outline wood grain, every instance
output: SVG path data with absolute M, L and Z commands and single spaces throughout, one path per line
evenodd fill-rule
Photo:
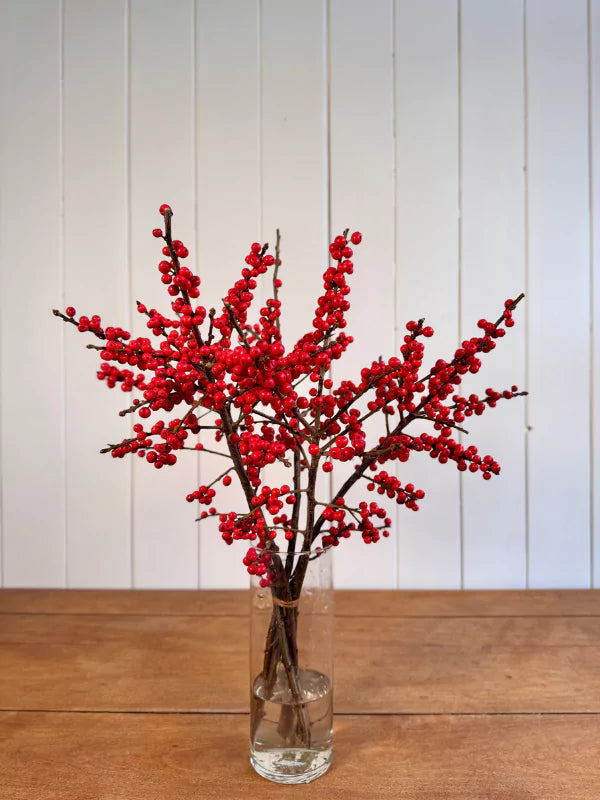
M 598 756 L 600 717 L 592 715 L 571 716 L 493 717 L 365 717 L 347 716 L 336 719 L 334 764 L 328 773 L 316 782 L 297 791 L 307 798 L 338 800 L 393 798 L 435 800 L 482 798 L 489 800 L 572 800 L 597 797 L 600 790 L 600 763 Z M 247 738 L 248 718 L 243 715 L 125 715 L 12 713 L 0 715 L 1 736 L 0 763 L 4 800 L 80 800 L 84 798 L 107 800 L 214 800 L 259 797 L 269 800 L 282 797 L 287 790 L 261 780 L 248 764 Z
M 600 0 L 592 0 L 589 6 L 590 88 L 590 163 L 591 175 L 590 198 L 591 250 L 591 269 L 593 278 L 591 288 L 593 292 L 592 303 L 592 316 L 594 320 L 600 320 L 600 277 L 600 221 L 598 217 L 598 204 L 600 197 L 600 83 L 598 77 L 600 73 Z M 592 587 L 600 586 L 600 427 L 596 401 L 600 396 L 600 325 L 594 322 L 592 328 L 592 382 L 590 398 L 591 411 L 593 459 L 592 472 L 592 534 L 593 562 Z
M 260 183 L 257 179 L 260 152 L 259 55 L 258 35 L 248 35 L 258 30 L 259 4 L 240 0 L 195 3 L 196 29 L 196 108 L 197 212 L 196 216 L 197 242 L 193 253 L 198 275 L 202 279 L 201 302 L 207 307 L 222 308 L 221 299 L 239 278 L 250 243 L 260 237 Z M 240 564 L 242 556 L 238 547 L 226 547 L 218 530 L 218 517 L 210 517 L 199 524 L 199 585 L 203 590 L 216 587 L 247 588 L 249 578 Z M 247 508 L 247 501 L 239 483 L 236 479 L 228 488 L 219 485 L 219 503 L 222 508 L 241 510 Z M 223 459 L 206 453 L 201 455 L 198 485 L 209 483 L 224 470 Z M 203 431 L 200 438 L 208 449 L 215 449 L 214 431 Z M 244 120 L 244 124 L 223 124 L 231 115 L 234 108 L 237 120 Z
M 472 591 L 362 591 L 338 590 L 335 594 L 335 616 L 405 617 L 500 616 L 600 616 L 600 590 Z M 248 594 L 243 591 L 217 590 L 210 591 L 182 590 L 175 591 L 153 590 L 68 590 L 0 589 L 0 613 L 57 614 L 195 615 L 229 616 L 248 615 Z
M 457 215 L 459 191 L 459 110 L 457 0 L 426 0 L 416 3 L 411 0 L 394 0 L 395 143 L 396 195 L 395 201 L 396 233 L 396 279 L 395 283 L 397 344 L 401 343 L 407 321 L 424 317 L 437 333 L 425 352 L 424 367 L 454 352 L 459 336 L 459 245 Z M 416 454 L 398 470 L 403 483 L 410 481 L 427 493 L 417 515 L 397 506 L 396 533 L 398 540 L 398 587 L 405 589 L 461 589 L 461 536 L 459 474 L 456 470 L 444 470 L 425 454 Z M 411 429 L 412 436 L 430 428 L 427 424 L 417 422 Z
M 104 325 L 119 325 L 129 330 L 132 311 L 129 307 L 127 248 L 127 166 L 126 119 L 127 111 L 126 4 L 125 0 L 107 0 L 98 16 L 95 0 L 64 2 L 64 144 L 64 246 L 65 304 L 74 304 L 80 314 L 100 313 Z M 66 582 L 68 587 L 114 588 L 131 586 L 130 462 L 98 453 L 120 428 L 128 436 L 129 426 L 117 423 L 119 410 L 132 402 L 119 391 L 107 391 L 106 383 L 97 381 L 98 355 L 85 347 L 93 338 L 79 335 L 75 329 L 60 323 L 64 327 L 65 353 L 67 563 Z M 96 209 L 103 208 L 101 225 Z
M 513 298 L 526 288 L 525 262 L 524 143 L 524 83 L 523 0 L 507 0 L 499 5 L 492 0 L 462 0 L 460 15 L 461 56 L 460 66 L 461 88 L 461 245 L 460 292 L 461 340 L 479 333 L 475 323 L 482 316 L 497 320 L 506 298 Z M 491 453 L 503 468 L 500 478 L 487 483 L 474 474 L 462 474 L 463 588 L 525 588 L 527 576 L 525 450 L 525 399 L 519 398 L 479 417 L 470 417 L 463 426 L 471 432 L 462 441 L 477 445 L 483 454 Z M 482 381 L 501 390 L 515 384 L 526 389 L 525 371 L 526 337 L 526 314 L 523 302 L 515 316 L 516 323 L 494 353 L 483 358 L 482 377 L 466 376 L 459 393 L 465 395 L 482 390 Z
M 392 10 L 390 0 L 370 0 L 368 15 L 362 3 L 333 0 L 329 3 L 330 47 L 330 198 L 331 239 L 348 227 L 363 231 L 364 241 L 355 251 L 355 269 L 348 281 L 351 290 L 346 332 L 355 339 L 342 360 L 332 362 L 333 383 L 359 375 L 362 368 L 380 356 L 386 359 L 395 354 L 394 305 L 395 254 L 394 244 L 394 171 L 393 66 L 392 47 L 393 41 Z M 392 536 L 366 551 L 361 537 L 351 537 L 336 551 L 334 563 L 336 586 L 360 589 L 367 587 L 397 589 L 397 536 Z M 378 442 L 385 429 L 381 414 L 365 422 L 365 433 L 370 447 Z M 356 507 L 365 497 L 364 485 L 360 482 L 346 494 L 347 505 Z M 394 518 L 398 506 L 384 497 L 382 501 Z M 334 491 L 341 483 L 339 470 L 335 470 Z M 361 97 L 359 104 L 348 100 Z M 360 406 L 366 411 L 366 397 Z
M 3 298 L 0 319 L 1 408 L 0 413 L 1 448 L 0 459 L 1 492 L 2 580 L 5 586 L 63 586 L 65 581 L 65 468 L 63 331 L 50 310 L 61 303 L 64 288 L 61 267 L 61 76 L 60 3 L 34 0 L 30 3 L 3 3 L 0 30 L 0 112 L 3 122 L 0 137 L 0 209 L 0 294 Z M 24 435 L 22 420 L 38 418 L 36 442 Z M 35 486 L 36 501 L 32 503 L 30 491 Z M 21 353 L 27 352 L 26 367 Z M 15 301 L 27 295 L 27 302 Z M 45 386 L 40 403 L 40 387 Z M 22 272 L 26 261 L 27 278 Z M 15 347 L 16 335 L 21 343 Z
M 584 0 L 528 0 L 526 9 L 527 83 L 528 266 L 528 398 L 529 588 L 545 586 L 577 588 L 590 586 L 590 327 L 585 319 L 590 313 L 589 143 L 587 29 L 588 5 Z M 552 393 L 551 365 L 568 362 L 568 376 L 564 392 Z M 552 428 L 568 407 L 568 435 L 555 437 Z M 567 338 L 559 331 L 564 308 L 568 308 L 572 321 Z
M 259 39 L 260 85 L 257 100 L 260 111 L 260 142 L 258 179 L 260 183 L 260 239 L 273 245 L 276 228 L 281 230 L 281 268 L 278 274 L 283 283 L 277 294 L 282 306 L 281 326 L 282 342 L 288 350 L 311 328 L 314 310 L 323 286 L 322 276 L 328 256 L 328 118 L 326 100 L 328 61 L 327 55 L 326 0 L 305 0 L 301 3 L 260 0 Z M 263 470 L 262 479 L 267 485 L 276 486 L 290 482 L 290 472 L 280 461 Z M 330 476 L 319 471 L 316 487 L 316 495 L 321 499 L 330 497 Z M 267 274 L 256 294 L 264 303 L 272 294 Z
M 568 712 L 600 711 L 600 620 L 596 617 L 390 617 L 337 617 L 335 647 L 337 712 L 413 713 Z M 5 614 L 0 616 L 0 709 L 243 711 L 247 710 L 247 623 L 244 617 L 121 615 L 47 615 Z
M 192 127 L 194 115 L 194 49 L 193 45 L 194 3 L 190 0 L 171 0 L 166 21 L 164 3 L 159 0 L 130 0 L 129 45 L 130 106 L 129 111 L 130 165 L 130 253 L 131 304 L 135 309 L 135 299 L 168 314 L 170 299 L 154 270 L 161 257 L 159 244 L 150 234 L 151 229 L 162 222 L 157 210 L 162 203 L 169 203 L 174 211 L 173 232 L 190 247 L 189 267 L 193 265 L 194 208 L 196 195 Z M 196 510 L 184 501 L 186 493 L 198 486 L 197 459 L 193 453 L 180 453 L 176 468 L 158 471 L 138 458 L 132 460 L 133 478 L 132 513 L 133 517 L 132 588 L 198 588 L 198 530 L 195 524 Z M 167 29 L 180 32 L 176 47 L 169 48 L 168 69 L 164 68 Z M 146 336 L 148 332 L 143 319 L 134 311 L 135 334 Z M 176 109 L 176 125 L 167 109 Z M 113 431 L 120 430 L 115 420 Z M 166 99 L 157 106 L 158 97 Z
M 431 800 L 597 800 L 600 788 L 600 679 L 597 668 L 600 655 L 598 592 L 465 592 L 454 595 L 444 593 L 340 592 L 336 625 L 336 708 L 334 765 L 324 777 L 302 790 L 307 797 L 350 800 L 400 797 Z M 246 713 L 247 643 L 246 593 L 202 592 L 15 592 L 0 592 L 0 708 L 16 710 L 0 712 L 0 779 L 2 800 L 216 800 L 254 797 L 279 798 L 287 790 L 261 780 L 248 765 L 248 718 Z M 40 613 L 23 613 L 37 604 Z

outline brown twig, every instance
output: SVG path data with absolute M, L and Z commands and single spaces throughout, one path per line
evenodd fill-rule
M 278 300 L 278 288 L 277 284 L 279 268 L 281 264 L 280 253 L 280 249 L 281 237 L 279 227 L 276 230 L 275 259 L 274 269 L 272 278 L 273 286 L 273 296 L 274 300 Z M 277 329 L 280 330 L 280 318 L 278 316 L 275 322 Z
M 233 326 L 236 330 L 246 349 L 250 351 L 250 345 L 247 340 L 246 336 L 238 321 L 235 317 L 233 310 L 231 306 L 228 302 L 223 299 L 224 307 L 228 313 L 231 322 Z
M 64 321 L 74 325 L 79 329 L 79 322 L 73 318 L 66 315 L 61 312 L 57 309 L 52 310 L 53 315 L 59 317 Z M 86 332 L 91 333 L 101 340 L 106 340 L 105 334 L 100 332 L 95 331 L 90 328 Z
M 175 273 L 177 275 L 180 268 L 180 263 L 177 254 L 174 249 L 171 231 L 171 222 L 173 214 L 172 209 L 168 208 L 164 211 L 165 231 L 164 239 L 169 250 Z M 191 329 L 196 343 L 199 348 L 204 345 L 198 326 L 192 322 Z M 180 288 L 181 295 L 185 303 L 191 306 L 190 298 L 188 293 L 185 289 Z

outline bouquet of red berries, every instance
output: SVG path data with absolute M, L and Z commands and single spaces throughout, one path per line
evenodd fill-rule
M 280 232 L 272 255 L 267 244 L 252 243 L 240 276 L 217 306 L 208 308 L 200 303 L 200 279 L 183 263 L 190 253 L 182 241 L 172 238 L 172 210 L 167 204 L 160 207 L 164 225 L 152 234 L 163 242 L 158 270 L 171 300 L 168 315 L 138 302 L 137 309 L 146 322 L 146 335 L 136 337 L 119 327 L 104 327 L 99 316 L 78 316 L 74 307 L 54 314 L 96 338 L 101 364 L 97 376 L 110 388 L 118 386 L 136 396 L 121 415 L 134 414 L 133 436 L 103 449 L 117 459 L 135 453 L 157 469 L 173 466 L 183 450 L 209 452 L 225 460 L 225 467 L 211 482 L 191 489 L 186 499 L 201 505 L 200 519 L 218 515 L 220 533 L 227 545 L 243 539 L 247 544 L 242 563 L 275 598 L 265 653 L 264 675 L 274 674 L 273 665 L 282 661 L 291 686 L 294 682 L 298 601 L 309 561 L 343 540 L 358 534 L 369 545 L 390 534 L 391 518 L 383 502 L 392 501 L 416 512 L 425 491 L 397 478 L 396 462 L 407 462 L 413 453 L 426 453 L 443 464 L 453 462 L 458 470 L 479 473 L 486 481 L 499 473 L 500 467 L 491 455 L 481 456 L 474 445 L 465 446 L 455 437 L 470 417 L 480 415 L 500 401 L 525 394 L 514 385 L 501 391 L 488 388 L 483 396 L 458 393 L 465 375 L 478 373 L 482 360 L 513 325 L 513 311 L 524 295 L 506 300 L 497 321 L 478 320 L 478 332 L 461 343 L 450 359 L 424 365 L 425 343 L 435 332 L 423 319 L 409 321 L 399 353 L 387 359 L 379 358 L 364 366 L 358 375 L 335 383 L 330 376 L 331 363 L 342 358 L 354 339 L 345 332 L 354 252 L 362 239 L 360 232 L 338 234 L 329 247 L 331 262 L 323 274 L 323 293 L 318 297 L 311 329 L 295 342 L 283 344 L 280 326 Z M 245 497 L 245 508 L 223 508 L 217 492 L 237 479 Z M 251 317 L 258 280 L 271 270 L 272 297 Z M 274 486 L 265 482 L 266 469 L 277 462 L 289 469 L 289 479 Z M 318 497 L 318 472 L 333 473 L 333 495 Z M 373 416 L 381 420 L 380 436 L 370 441 L 364 423 Z M 211 431 L 216 445 L 208 449 L 197 441 L 200 431 Z M 363 499 L 350 505 L 349 490 L 362 481 Z M 431 432 L 412 433 L 413 423 L 430 422 Z

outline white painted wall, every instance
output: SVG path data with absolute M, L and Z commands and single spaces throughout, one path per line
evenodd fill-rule
M 338 548 L 335 567 L 338 586 L 444 588 L 588 587 L 600 584 L 600 427 L 592 398 L 600 396 L 600 223 L 600 0 L 168 0 L 0 0 L 0 161 L 1 577 L 3 586 L 134 587 L 246 586 L 241 546 L 226 548 L 214 527 L 199 531 L 184 496 L 216 468 L 210 457 L 183 459 L 172 471 L 101 457 L 99 447 L 126 436 L 129 423 L 115 414 L 128 398 L 97 383 L 95 357 L 77 334 L 54 320 L 49 309 L 68 304 L 126 327 L 132 324 L 134 301 L 167 304 L 155 271 L 157 247 L 150 235 L 161 201 L 174 206 L 176 229 L 195 255 L 207 303 L 216 303 L 237 273 L 249 242 L 284 231 L 285 332 L 294 337 L 309 322 L 330 235 L 347 226 L 364 232 L 354 277 L 353 352 L 334 372 L 353 376 L 365 361 L 398 348 L 406 319 L 425 315 L 438 332 L 429 347 L 430 357 L 447 356 L 480 316 L 492 317 L 506 297 L 525 289 L 528 303 L 517 312 L 518 323 L 468 388 L 517 384 L 531 391 L 528 401 L 512 401 L 470 424 L 474 443 L 500 460 L 503 475 L 488 483 L 415 456 L 400 472 L 428 491 L 420 513 L 398 513 L 395 536 L 367 549 L 359 540 Z

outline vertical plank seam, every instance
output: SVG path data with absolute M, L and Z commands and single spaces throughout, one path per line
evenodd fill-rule
M 594 568 L 595 554 L 595 506 L 594 499 L 595 477 L 595 461 L 594 457 L 595 435 L 595 357 L 594 338 L 595 330 L 594 307 L 594 293 L 595 289 L 594 272 L 594 172 L 593 129 L 593 90 L 592 51 L 592 23 L 591 0 L 587 0 L 587 48 L 588 92 L 588 158 L 589 180 L 588 198 L 589 206 L 589 270 L 590 278 L 589 305 L 590 323 L 589 329 L 590 341 L 590 391 L 589 395 L 590 409 L 590 450 L 589 454 L 590 462 L 590 587 L 595 588 L 595 572 Z
M 323 104 L 323 195 L 324 215 L 323 224 L 324 228 L 323 233 L 325 241 L 323 242 L 324 252 L 324 258 L 329 262 L 329 253 L 328 248 L 331 240 L 332 226 L 332 196 L 331 145 L 331 58 L 330 35 L 330 0 L 323 0 Z
M 330 35 L 330 0 L 322 0 L 322 86 L 323 90 L 322 123 L 323 152 L 322 157 L 322 211 L 323 215 L 322 228 L 322 241 L 324 264 L 326 268 L 329 263 L 329 245 L 331 241 L 332 223 L 332 184 L 331 155 L 331 58 Z M 329 474 L 327 480 L 329 499 L 333 496 L 333 475 Z M 333 373 L 331 364 L 328 371 L 328 378 L 332 378 Z
M 525 293 L 528 299 L 529 291 L 529 144 L 529 112 L 528 108 L 529 90 L 527 35 L 527 0 L 523 0 L 523 105 L 524 139 L 523 143 L 524 173 L 524 251 Z M 525 398 L 524 410 L 525 420 L 525 460 L 524 469 L 525 491 L 525 588 L 529 590 L 531 569 L 530 560 L 530 534 L 531 524 L 530 491 L 530 410 L 528 394 Z M 526 387 L 530 386 L 530 354 L 529 350 L 530 332 L 529 305 L 528 300 L 525 304 L 525 375 Z
M 3 501 L 4 491 L 3 483 L 4 475 L 3 464 L 4 448 L 2 402 L 4 379 L 2 356 L 2 349 L 0 346 L 0 587 L 4 586 L 5 572 L 4 531 L 4 505 Z M 0 191 L 0 234 L 4 232 L 5 194 Z M 6 142 L 2 136 L 4 125 L 0 131 L 0 169 L 4 167 L 4 162 L 3 155 L 7 150 Z M 0 304 L 0 334 L 3 330 L 2 323 L 3 316 L 2 309 L 2 304 Z M 2 236 L 0 236 L 0 247 L 4 253 Z M 0 268 L 4 269 L 4 261 L 0 261 Z M 0 109 L 4 110 L 4 105 L 0 103 Z
M 3 463 L 4 457 L 4 448 L 2 402 L 4 380 L 3 375 L 2 349 L 0 346 L 0 587 L 4 587 L 5 563 L 4 540 L 4 487 L 3 483 L 4 477 Z M 4 229 L 2 222 L 4 218 L 4 194 L 0 192 L 0 234 Z M 0 133 L 0 154 L 6 152 L 6 145 Z M 3 329 L 2 324 L 2 304 L 0 304 L 0 333 Z M 4 249 L 2 238 L 0 235 L 0 248 Z M 3 263 L 0 261 L 0 268 L 3 268 Z M 2 159 L 0 159 L 0 165 L 3 166 Z
M 58 57 L 59 61 L 58 106 L 59 185 L 58 189 L 59 215 L 58 247 L 59 269 L 59 287 L 61 303 L 64 309 L 65 302 L 66 280 L 65 251 L 65 159 L 64 136 L 64 71 L 65 0 L 58 0 Z M 67 440 L 67 410 L 66 371 L 67 367 L 65 325 L 61 329 L 61 374 L 62 424 L 61 439 L 63 454 L 62 467 L 63 537 L 64 579 L 64 586 L 69 588 L 69 551 L 68 506 L 68 480 L 67 459 L 68 455 Z
M 2 403 L 4 380 L 3 366 L 2 359 L 2 349 L 0 346 L 0 587 L 4 587 L 5 573 L 4 528 L 4 488 L 3 484 L 4 476 L 3 464 L 4 456 L 4 448 Z M 5 196 L 4 192 L 0 191 L 0 247 L 2 252 L 4 252 L 2 235 L 4 231 Z M 0 130 L 0 169 L 4 168 L 4 160 L 3 156 L 7 149 L 6 142 L 3 136 L 4 125 Z M 0 336 L 3 330 L 2 323 L 3 319 L 2 304 L 0 304 Z M 4 260 L 0 260 L 0 269 L 4 269 Z M 4 104 L 0 102 L 0 109 L 4 112 Z
M 263 164 L 263 69 L 262 46 L 263 29 L 262 20 L 263 15 L 262 0 L 257 0 L 257 106 L 258 110 L 257 131 L 258 156 L 257 161 L 258 207 L 258 218 L 259 240 L 264 241 L 263 221 L 264 217 Z
M 199 270 L 199 252 L 198 248 L 199 236 L 198 197 L 198 184 L 199 180 L 198 171 L 197 121 L 198 111 L 197 74 L 198 70 L 198 42 L 197 27 L 198 21 L 197 0 L 192 0 L 192 80 L 191 84 L 192 94 L 192 106 L 191 125 L 192 147 L 193 214 L 193 250 L 197 274 Z M 197 588 L 201 589 L 201 571 L 200 567 L 201 553 L 201 522 L 196 521 L 196 568 L 197 572 L 196 581 Z M 201 485 L 202 469 L 202 458 L 199 452 L 196 456 L 196 467 L 197 485 Z M 195 439 L 200 442 L 200 433 Z
M 396 47 L 397 43 L 396 30 L 396 0 L 391 0 L 390 4 L 391 24 L 391 62 L 392 74 L 391 78 L 392 138 L 392 209 L 393 217 L 392 222 L 393 300 L 394 315 L 393 320 L 393 340 L 394 354 L 399 353 L 400 323 L 398 310 L 399 296 L 399 285 L 398 276 L 399 268 L 398 237 L 398 200 L 397 195 L 398 191 L 397 116 L 397 104 Z M 394 511 L 396 532 L 396 588 L 399 589 L 401 585 L 401 568 L 400 559 L 401 555 L 400 538 L 400 506 L 396 503 Z M 399 477 L 399 465 L 395 463 L 394 468 L 395 476 Z
M 125 89 L 124 93 L 125 107 L 125 168 L 126 175 L 125 186 L 126 228 L 127 274 L 127 304 L 126 315 L 131 329 L 133 318 L 132 304 L 133 300 L 132 231 L 131 189 L 132 183 L 131 158 L 131 98 L 132 92 L 131 69 L 131 25 L 132 21 L 131 6 L 131 0 L 126 0 L 125 5 L 124 34 L 125 56 L 124 60 L 125 72 Z M 130 584 L 131 588 L 135 588 L 135 506 L 134 500 L 135 494 L 135 483 L 134 460 L 129 458 L 128 463 L 129 495 L 129 532 Z M 130 420 L 130 430 L 132 424 Z
M 462 0 L 458 0 L 457 7 L 457 71 L 458 85 L 457 89 L 458 101 L 458 108 L 457 112 L 458 120 L 457 130 L 458 146 L 457 158 L 458 184 L 457 198 L 458 206 L 457 212 L 458 220 L 457 242 L 458 278 L 457 292 L 458 296 L 458 338 L 461 343 L 463 326 L 462 313 L 462 243 L 463 234 L 462 211 L 462 188 L 463 166 L 462 143 L 462 115 L 463 111 L 462 94 Z M 465 580 L 464 567 L 464 493 L 463 474 L 459 473 L 459 535 L 460 557 L 460 588 L 464 589 Z M 462 444 L 463 434 L 459 432 L 459 440 Z
M 257 94 L 257 161 L 256 165 L 257 173 L 258 202 L 257 207 L 257 221 L 259 236 L 258 240 L 262 243 L 264 242 L 263 221 L 264 217 L 263 188 L 264 179 L 263 174 L 263 68 L 262 45 L 262 21 L 263 17 L 262 0 L 256 0 L 256 66 L 257 84 L 256 88 Z M 248 588 L 251 584 L 249 575 L 248 576 Z

